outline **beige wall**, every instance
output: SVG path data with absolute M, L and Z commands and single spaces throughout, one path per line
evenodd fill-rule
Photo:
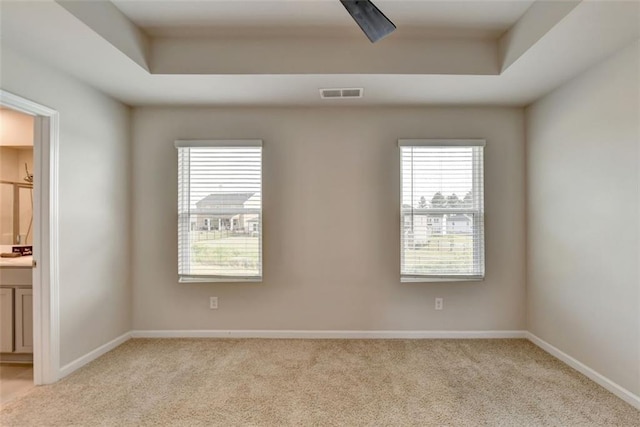
M 0 180 L 10 181 L 14 182 L 19 180 L 19 172 L 17 168 L 18 160 L 18 150 L 14 148 L 0 146 Z
M 66 364 L 115 338 L 131 329 L 130 244 L 130 112 L 129 108 L 79 81 L 2 46 L 1 80 L 0 84 L 3 89 L 55 109 L 60 113 L 60 146 L 59 157 L 60 293 L 61 365 Z
M 639 205 L 640 83 L 639 44 L 635 43 L 607 61 L 540 100 L 527 109 L 528 251 L 528 327 L 531 332 L 632 392 L 640 396 L 640 344 Z
M 522 330 L 525 324 L 525 247 L 523 110 L 504 108 L 317 108 L 263 109 L 135 108 L 134 113 L 132 182 L 134 189 L 133 222 L 134 329 L 268 329 L 315 330 Z M 260 284 L 177 284 L 177 153 L 172 141 L 183 138 L 258 138 L 264 140 L 264 282 Z M 487 138 L 486 169 L 487 276 L 485 282 L 417 284 L 400 284 L 400 195 L 398 138 Z M 208 296 L 218 296 L 220 309 L 213 311 L 208 308 Z M 434 297 L 444 297 L 445 310 L 434 312 Z
M 12 147 L 0 146 L 0 180 L 12 181 L 13 182 L 25 183 L 24 178 L 26 177 L 25 164 L 26 163 L 30 173 L 33 174 L 33 148 L 31 147 L 16 148 Z
M 32 146 L 34 138 L 34 119 L 32 116 L 8 109 L 4 108 L 0 108 L 0 146 Z

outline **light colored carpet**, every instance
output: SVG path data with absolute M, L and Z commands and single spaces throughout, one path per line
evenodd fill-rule
M 281 340 L 135 339 L 128 342 L 56 384 L 33 389 L 29 394 L 9 404 L 0 414 L 1 426 L 110 426 L 151 425 L 191 426 L 206 425 L 237 426 L 244 425 L 279 426 L 285 425 L 330 426 L 392 425 L 449 426 L 640 426 L 640 412 L 525 340 Z

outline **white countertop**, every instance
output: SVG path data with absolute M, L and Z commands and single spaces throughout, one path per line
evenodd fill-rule
M 33 256 L 20 256 L 22 257 L 10 258 L 0 258 L 0 268 L 31 268 L 33 261 Z M 0 252 L 11 252 L 11 246 L 2 245 L 0 248 Z
M 21 256 L 23 257 L 11 258 L 0 258 L 0 267 L 23 268 L 32 268 L 33 256 Z

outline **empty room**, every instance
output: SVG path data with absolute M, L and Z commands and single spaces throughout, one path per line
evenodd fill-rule
M 640 1 L 437 0 L 0 0 L 0 235 L 0 425 L 5 426 L 406 426 L 640 426 Z

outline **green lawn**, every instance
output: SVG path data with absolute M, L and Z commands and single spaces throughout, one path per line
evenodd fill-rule
M 193 232 L 192 236 L 191 257 L 192 262 L 191 269 L 192 274 L 232 275 L 237 274 L 259 274 L 260 260 L 259 238 L 243 235 L 235 236 L 226 232 Z M 458 274 L 471 273 L 473 269 L 473 256 L 472 235 L 444 235 L 431 237 L 428 244 L 406 249 L 404 261 L 405 265 L 404 272 L 416 274 L 428 274 L 443 273 Z
M 218 232 L 209 232 L 205 233 L 196 232 L 192 235 L 191 258 L 191 274 L 203 274 L 226 275 L 242 274 L 246 275 L 259 274 L 260 258 L 259 238 L 244 235 L 224 237 Z
M 463 274 L 473 272 L 473 243 L 472 236 L 468 235 L 442 235 L 440 236 L 432 236 L 427 245 L 410 248 L 405 248 L 404 266 L 403 270 L 408 273 L 417 274 Z

